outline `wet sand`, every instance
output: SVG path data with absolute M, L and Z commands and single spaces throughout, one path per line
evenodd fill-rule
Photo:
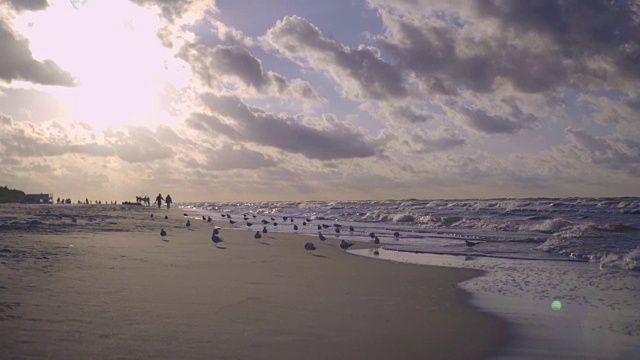
M 80 359 L 92 358 L 219 359 L 481 359 L 496 355 L 508 343 L 507 328 L 504 322 L 471 306 L 466 295 L 455 283 L 480 275 L 478 271 L 435 267 L 380 261 L 345 253 L 333 239 L 322 243 L 317 239 L 293 234 L 269 233 L 257 242 L 247 227 L 220 222 L 222 243 L 216 248 L 210 239 L 213 224 L 192 217 L 190 230 L 183 225 L 186 221 L 179 209 L 126 208 L 121 206 L 59 205 L 35 207 L 0 206 L 0 356 L 4 359 L 27 358 Z M 308 255 L 302 246 L 312 240 L 318 249 Z M 159 235 L 161 227 L 169 233 L 165 242 Z

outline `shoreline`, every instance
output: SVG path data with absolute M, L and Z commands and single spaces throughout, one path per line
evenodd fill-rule
M 191 230 L 185 228 L 181 209 L 140 211 L 113 209 L 108 220 L 102 221 L 106 231 L 98 231 L 99 226 L 88 226 L 88 230 L 51 234 L 19 231 L 2 231 L 2 246 L 16 254 L 23 248 L 26 259 L 20 262 L 2 258 L 6 269 L 0 277 L 5 302 L 0 323 L 2 348 L 12 357 L 24 356 L 78 358 L 147 357 L 162 358 L 326 358 L 330 357 L 375 358 L 488 358 L 497 354 L 507 341 L 507 327 L 502 320 L 479 310 L 469 302 L 469 294 L 455 284 L 478 275 L 476 271 L 382 262 L 342 252 L 333 239 L 321 244 L 315 239 L 296 234 L 268 233 L 259 243 L 253 239 L 253 232 L 224 229 L 229 224 L 216 221 L 224 241 L 217 250 L 210 239 L 212 225 L 193 218 Z M 307 255 L 302 245 L 311 239 L 319 250 Z M 165 243 L 159 236 L 159 226 L 164 226 L 169 234 Z M 150 212 L 157 212 L 155 221 L 148 217 Z M 166 221 L 157 218 L 166 214 L 171 218 Z

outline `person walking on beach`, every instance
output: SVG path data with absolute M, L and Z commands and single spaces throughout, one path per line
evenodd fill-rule
M 156 197 L 156 201 L 158 205 L 158 208 L 161 208 L 162 202 L 164 199 L 161 194 L 160 192 L 159 195 Z
M 172 199 L 170 195 L 171 194 L 167 194 L 165 201 L 167 206 L 167 210 L 168 208 L 169 210 L 172 203 Z

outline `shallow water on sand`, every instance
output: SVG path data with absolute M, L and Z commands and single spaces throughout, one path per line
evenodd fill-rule
M 383 249 L 360 249 L 349 251 L 354 254 L 388 260 L 420 264 L 478 269 L 486 271 L 485 275 L 462 283 L 461 287 L 468 291 L 474 304 L 484 310 L 499 315 L 511 323 L 517 338 L 498 359 L 640 359 L 640 274 L 612 268 L 600 269 L 598 265 L 589 263 L 536 261 L 397 252 Z

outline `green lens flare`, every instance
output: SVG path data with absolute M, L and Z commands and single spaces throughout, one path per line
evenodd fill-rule
M 561 310 L 562 305 L 560 301 L 558 300 L 554 300 L 551 304 L 551 308 L 556 311 Z

